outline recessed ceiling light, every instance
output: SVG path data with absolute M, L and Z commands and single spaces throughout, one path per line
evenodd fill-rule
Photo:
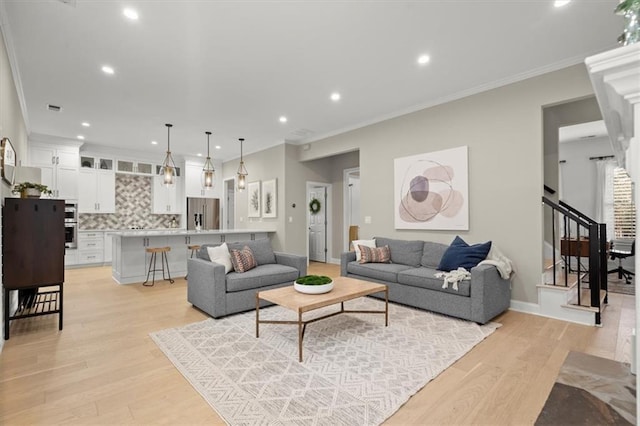
M 335 92 L 331 94 L 330 99 L 333 101 L 338 101 L 342 98 L 341 97 L 340 93 Z
M 133 9 L 129 8 L 125 8 L 123 11 L 123 15 L 132 20 L 138 20 L 139 16 L 137 12 Z
M 430 59 L 431 58 L 427 55 L 420 55 L 417 60 L 418 64 L 423 65 L 429 63 Z
M 108 66 L 104 65 L 106 66 L 102 66 L 102 68 L 101 68 L 104 73 L 111 75 L 113 75 L 115 71 L 114 70 L 112 67 Z
M 280 118 L 279 116 L 279 121 L 282 123 L 286 123 L 287 121 L 287 117 L 285 116 L 281 116 Z
M 85 140 L 85 136 L 81 135 L 77 135 L 77 139 L 81 140 Z
M 86 122 L 82 122 L 81 125 L 84 127 L 89 127 L 91 126 L 90 123 Z
M 200 153 L 195 154 L 199 157 L 202 157 L 202 154 Z
M 571 0 L 555 0 L 554 5 L 557 8 L 564 6 L 570 3 Z
M 215 148 L 216 149 L 221 149 L 221 146 L 220 145 L 216 145 Z
M 154 140 L 155 141 L 151 141 L 152 146 L 153 145 L 157 145 L 158 143 L 158 142 Z

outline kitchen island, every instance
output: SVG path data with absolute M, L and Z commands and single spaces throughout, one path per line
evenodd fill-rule
M 162 229 L 160 230 L 129 230 L 118 232 L 113 232 L 112 263 L 112 277 L 119 284 L 139 283 L 145 281 L 149 265 L 150 254 L 145 249 L 149 247 L 170 247 L 171 251 L 167 255 L 169 268 L 172 278 L 184 277 L 187 273 L 187 259 L 190 255 L 187 245 L 197 245 L 260 239 L 267 239 L 276 231 L 251 229 L 215 230 L 199 231 L 180 229 Z

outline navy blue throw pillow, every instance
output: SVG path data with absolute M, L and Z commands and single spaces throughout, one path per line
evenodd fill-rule
M 458 236 L 456 237 L 444 254 L 437 269 L 439 270 L 448 272 L 454 270 L 455 270 L 459 267 L 462 267 L 468 270 L 478 265 L 478 263 L 485 259 L 488 254 L 491 247 L 491 241 L 484 243 L 472 245 L 470 246 Z

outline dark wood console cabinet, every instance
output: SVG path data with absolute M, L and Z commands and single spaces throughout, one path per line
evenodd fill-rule
M 42 315 L 59 314 L 59 330 L 63 329 L 63 295 L 65 240 L 64 222 L 65 200 L 25 199 L 6 198 L 2 213 L 2 261 L 4 308 L 4 339 L 9 340 L 9 325 L 11 320 Z M 18 290 L 20 295 L 18 308 L 14 315 L 10 315 L 9 296 L 11 290 Z M 53 287 L 42 290 L 41 287 Z

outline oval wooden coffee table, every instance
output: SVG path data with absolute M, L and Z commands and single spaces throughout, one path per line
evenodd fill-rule
M 304 294 L 295 290 L 293 285 L 269 290 L 261 291 L 256 293 L 256 338 L 259 338 L 259 324 L 298 324 L 298 331 L 299 361 L 302 362 L 302 342 L 306 325 L 311 323 L 343 313 L 354 313 L 385 314 L 385 326 L 388 326 L 388 289 L 387 285 L 344 277 L 333 278 L 334 286 L 332 291 L 322 294 Z M 385 311 L 359 310 L 344 310 L 344 302 L 379 292 L 385 292 Z M 298 321 L 260 320 L 260 308 L 259 304 L 261 299 L 289 309 L 298 314 Z M 341 303 L 341 310 L 336 312 L 309 320 L 303 321 L 303 313 L 335 304 Z

